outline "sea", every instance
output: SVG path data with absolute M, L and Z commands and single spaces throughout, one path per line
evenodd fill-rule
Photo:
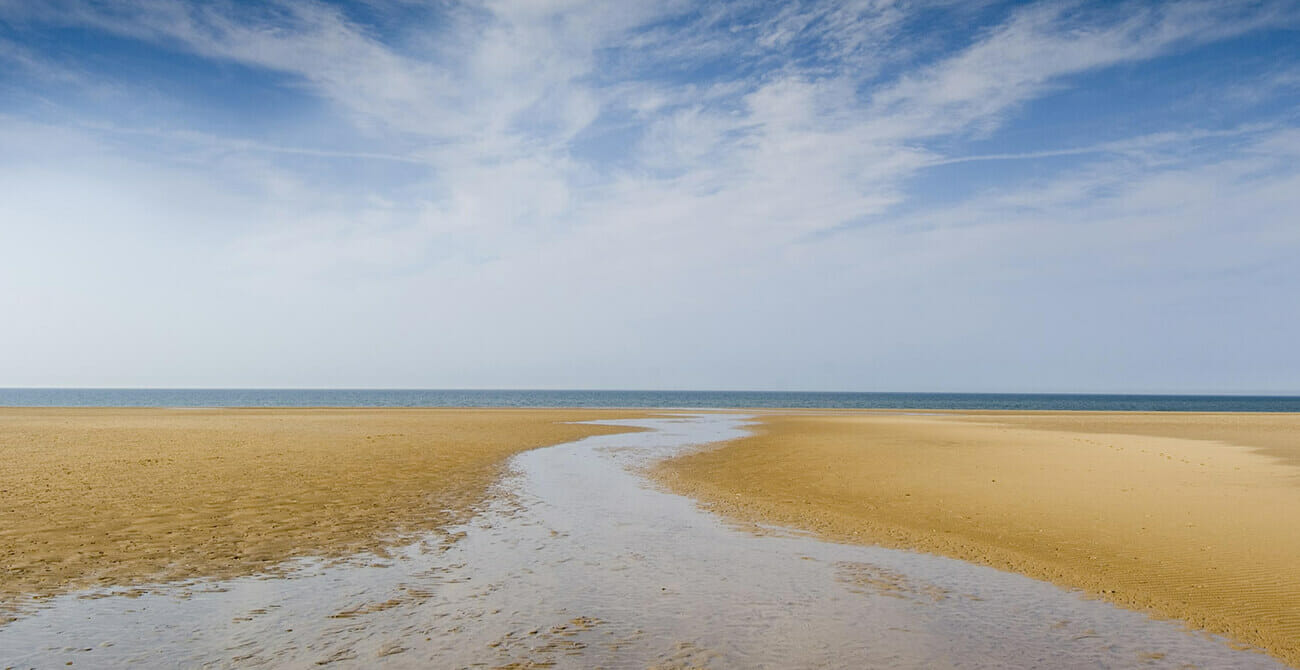
M 0 406 L 111 407 L 511 407 L 523 408 L 568 407 L 614 408 L 840 408 L 922 410 L 1030 410 L 1203 412 L 1300 412 L 1300 396 L 965 393 L 706 391 L 624 390 L 286 389 L 117 389 L 95 388 L 0 388 Z

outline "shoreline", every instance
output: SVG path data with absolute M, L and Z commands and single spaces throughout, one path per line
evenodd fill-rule
M 191 667 L 214 665 L 314 667 L 319 664 L 407 667 L 934 667 L 938 666 L 1031 667 L 1051 658 L 1060 667 L 1220 667 L 1285 670 L 1274 660 L 1101 601 L 1086 601 L 1043 582 L 954 560 L 874 547 L 832 543 L 793 534 L 758 538 L 697 507 L 691 500 L 645 485 L 644 466 L 697 445 L 744 436 L 745 415 L 704 414 L 619 421 L 645 432 L 607 435 L 519 454 L 483 512 L 455 530 L 455 542 L 421 542 L 394 550 L 394 558 L 311 565 L 284 578 L 249 577 L 203 583 L 162 585 L 132 597 L 83 598 L 73 593 L 0 630 L 0 653 L 22 667 L 165 665 Z
M 733 520 L 809 530 L 831 540 L 918 550 L 1016 572 L 1259 646 L 1292 665 L 1300 665 L 1300 534 L 1288 512 L 1300 508 L 1300 414 L 1254 413 L 752 408 L 737 410 L 756 419 L 758 433 L 661 463 L 654 471 L 670 488 Z M 509 457 L 522 451 L 627 429 L 566 422 L 729 410 L 642 408 L 200 408 L 0 407 L 0 441 L 7 449 L 0 476 L 9 524 L 0 530 L 0 608 L 78 588 L 264 572 L 300 556 L 335 557 L 392 546 L 415 532 L 435 531 L 466 519 L 483 503 Z
M 1300 415 L 1271 413 L 1067 412 L 756 412 L 756 434 L 663 462 L 654 475 L 671 490 L 695 499 L 708 509 L 745 524 L 771 524 L 809 531 L 835 541 L 902 548 L 943 555 L 1049 581 L 1123 606 L 1170 618 L 1259 647 L 1294 666 L 1300 666 L 1300 532 L 1293 520 L 1300 496 Z

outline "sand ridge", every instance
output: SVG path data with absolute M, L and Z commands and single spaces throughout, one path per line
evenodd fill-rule
M 226 577 L 264 571 L 294 556 L 344 556 L 364 550 L 380 550 L 410 533 L 441 528 L 465 519 L 484 498 L 509 456 L 524 450 L 627 429 L 565 422 L 643 416 L 643 411 L 466 409 L 242 409 L 0 408 L 0 614 L 23 598 L 100 585 L 118 586 L 195 577 Z
M 1081 413 L 993 413 L 911 416 L 854 412 L 763 414 L 756 435 L 669 461 L 656 471 L 672 489 L 701 499 L 711 508 L 739 519 L 808 529 L 834 539 L 917 549 L 990 565 L 1084 590 L 1119 604 L 1176 618 L 1263 648 L 1292 665 L 1300 665 L 1300 452 L 1300 415 Z

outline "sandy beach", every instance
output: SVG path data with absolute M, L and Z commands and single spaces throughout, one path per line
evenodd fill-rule
M 472 519 L 376 556 L 362 555 L 355 561 L 297 561 L 289 572 L 115 589 L 49 598 L 0 628 L 0 667 L 163 667 L 568 668 L 1110 668 L 1283 670 L 1276 660 L 1100 600 L 1082 598 L 1041 581 L 959 560 L 877 546 L 826 542 L 810 535 L 779 532 L 758 535 L 698 506 L 696 501 L 649 486 L 644 473 L 654 462 L 745 435 L 751 415 L 711 412 L 615 421 L 641 431 L 600 436 L 514 455 L 509 473 Z
M 992 566 L 1079 589 L 1124 606 L 1174 618 L 1264 649 L 1292 665 L 1300 665 L 1300 523 L 1300 414 L 998 413 L 992 412 L 913 416 L 866 412 L 766 413 L 756 427 L 757 434 L 661 464 L 656 473 L 673 490 L 696 497 L 712 509 L 743 522 L 770 523 L 810 530 L 831 539 L 921 550 Z
M 1010 571 L 1084 591 L 1128 608 L 1165 616 L 1263 648 L 1293 666 L 1300 664 L 1300 469 L 1300 415 L 1042 412 L 895 413 L 862 411 L 759 412 L 754 435 L 692 451 L 652 468 L 664 484 L 735 520 L 811 530 L 827 539 L 924 551 Z M 0 408 L 0 496 L 5 522 L 0 529 L 0 605 L 11 611 L 27 597 L 41 599 L 87 587 L 135 585 L 200 577 L 229 578 L 271 571 L 293 557 L 339 557 L 386 550 L 421 533 L 465 522 L 483 507 L 508 458 L 530 449 L 635 428 L 565 423 L 659 414 L 633 410 L 298 409 L 230 409 Z M 595 514 L 584 526 L 594 529 L 632 494 L 611 490 L 606 508 L 580 495 L 569 502 L 586 506 L 547 523 L 559 525 Z M 581 491 L 590 456 L 575 453 L 563 476 L 576 480 L 551 492 L 547 509 Z M 569 564 L 568 530 L 536 539 L 533 551 L 556 550 L 553 570 Z M 611 532 L 579 541 L 586 553 L 601 542 L 626 537 L 628 521 L 614 521 Z M 612 570 L 642 550 L 615 543 L 609 549 Z M 488 569 L 501 549 L 491 548 L 464 570 Z M 525 525 L 492 541 L 511 547 L 530 532 Z M 771 565 L 752 574 L 716 578 L 723 585 L 774 573 Z M 639 531 L 678 533 L 677 519 Z M 751 600 L 764 594 L 743 589 L 732 596 Z M 681 547 L 664 564 L 681 565 Z M 715 586 L 702 577 L 700 594 Z
M 438 529 L 466 518 L 484 498 L 508 457 L 526 449 L 627 429 L 563 423 L 642 414 L 596 410 L 258 409 L 183 410 L 96 408 L 58 409 L 0 408 L 0 567 L 0 606 L 12 607 L 21 597 L 50 595 L 80 587 L 130 584 L 195 577 L 226 577 L 268 570 L 294 556 L 344 556 L 363 550 L 379 550 L 414 532 Z

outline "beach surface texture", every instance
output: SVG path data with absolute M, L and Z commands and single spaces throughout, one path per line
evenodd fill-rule
M 834 540 L 916 549 L 984 564 L 1079 589 L 1124 606 L 1170 617 L 1262 648 L 1291 665 L 1300 667 L 1300 436 L 1300 414 L 995 413 L 909 415 L 863 412 L 765 413 L 753 435 L 660 464 L 656 473 L 673 490 L 699 498 L 709 508 L 746 523 L 773 524 L 809 530 Z
M 0 617 L 23 598 L 48 596 L 78 588 L 128 585 L 197 577 L 227 577 L 271 570 L 287 559 L 300 556 L 343 557 L 365 550 L 380 552 L 416 532 L 435 530 L 466 520 L 482 502 L 510 456 L 523 450 L 629 429 L 566 422 L 633 416 L 639 412 L 590 410 L 338 409 L 229 409 L 197 410 L 81 408 L 71 409 L 13 408 L 0 410 Z

